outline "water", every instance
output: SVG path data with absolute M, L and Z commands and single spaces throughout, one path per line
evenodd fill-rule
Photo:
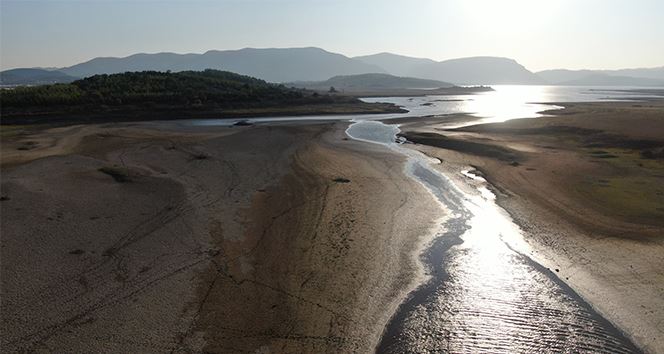
M 378 353 L 429 352 L 479 352 L 502 353 L 543 352 L 632 353 L 640 351 L 621 332 L 599 314 L 551 271 L 532 260 L 519 229 L 502 209 L 498 207 L 486 181 L 471 171 L 464 171 L 468 184 L 476 188 L 477 193 L 469 194 L 463 192 L 446 176 L 433 167 L 438 162 L 413 150 L 402 148 L 396 140 L 397 126 L 359 118 L 347 129 L 347 134 L 356 139 L 381 144 L 408 156 L 406 171 L 429 190 L 445 207 L 450 215 L 422 258 L 430 276 L 428 281 L 410 294 L 389 323 L 377 348 Z M 499 121 L 511 118 L 537 116 L 537 112 L 553 106 L 529 102 L 560 102 L 564 100 L 581 100 L 571 91 L 548 91 L 545 97 L 538 87 L 526 94 L 523 87 L 508 87 L 493 93 L 471 96 L 472 100 L 442 101 L 435 97 L 382 99 L 401 104 L 421 115 L 423 111 L 431 112 L 438 108 L 436 115 L 452 113 L 472 107 L 479 108 L 473 112 L 480 121 Z M 603 94 L 592 93 L 594 100 L 607 99 Z M 592 98 L 584 96 L 586 102 Z
M 448 217 L 422 258 L 430 276 L 428 281 L 410 294 L 387 325 L 377 351 L 382 353 L 423 352 L 480 352 L 503 353 L 540 352 L 635 353 L 640 351 L 623 334 L 600 315 L 552 272 L 534 261 L 519 229 L 502 209 L 498 207 L 486 181 L 469 171 L 464 171 L 468 185 L 475 187 L 475 193 L 465 193 L 448 178 L 434 167 L 437 161 L 410 149 L 403 148 L 396 140 L 399 125 L 380 123 L 378 119 L 430 116 L 440 116 L 443 123 L 447 114 L 468 113 L 478 118 L 475 122 L 496 122 L 517 118 L 537 118 L 544 110 L 561 108 L 554 103 L 567 102 L 637 99 L 646 95 L 613 91 L 609 88 L 528 86 L 495 86 L 495 91 L 472 95 L 382 98 L 367 98 L 367 102 L 391 102 L 407 108 L 410 112 L 403 114 L 348 116 L 270 117 L 247 119 L 253 123 L 295 121 L 330 120 L 353 120 L 346 133 L 354 139 L 381 144 L 407 156 L 406 172 L 429 190 L 448 212 Z M 196 120 L 195 125 L 231 125 L 235 120 Z M 461 124 L 451 120 L 449 126 Z
M 653 89 L 634 87 L 593 87 L 559 86 L 502 85 L 492 86 L 495 90 L 471 95 L 430 96 L 422 97 L 413 97 L 363 98 L 367 102 L 390 102 L 408 109 L 409 113 L 354 115 L 327 115 L 287 117 L 281 116 L 252 118 L 187 120 L 184 124 L 192 124 L 202 126 L 230 126 L 239 121 L 246 121 L 254 123 L 266 123 L 304 121 L 357 120 L 380 120 L 394 118 L 434 116 L 463 113 L 468 113 L 480 118 L 482 122 L 496 122 L 518 118 L 533 118 L 541 116 L 540 112 L 545 110 L 561 108 L 552 103 L 573 102 L 591 102 L 613 100 L 626 100 L 662 96 L 625 92 L 625 90 L 638 89 Z

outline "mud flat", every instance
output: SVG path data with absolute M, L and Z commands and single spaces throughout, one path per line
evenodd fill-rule
M 111 352 L 372 352 L 391 314 L 424 274 L 415 258 L 441 211 L 426 190 L 403 173 L 403 157 L 377 145 L 349 140 L 344 133 L 347 123 L 257 125 L 242 127 L 204 127 L 156 122 L 59 127 L 3 127 L 1 192 L 2 226 L 2 310 L 0 333 L 2 351 L 91 352 L 101 349 Z
M 459 172 L 470 165 L 494 186 L 498 202 L 522 228 L 526 239 L 533 249 L 533 258 L 550 269 L 577 292 L 599 312 L 624 332 L 646 352 L 664 352 L 664 206 L 664 104 L 660 101 L 589 103 L 562 104 L 566 109 L 549 112 L 556 116 L 534 119 L 522 119 L 499 123 L 470 126 L 458 129 L 446 129 L 443 121 L 432 119 L 408 122 L 400 127 L 405 138 L 416 143 L 410 147 L 442 160 L 441 168 L 460 180 L 464 178 Z

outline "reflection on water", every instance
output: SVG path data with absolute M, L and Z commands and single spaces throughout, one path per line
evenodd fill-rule
M 387 326 L 377 350 L 382 353 L 423 352 L 478 352 L 501 353 L 530 352 L 576 352 L 631 353 L 640 351 L 612 325 L 598 314 L 581 298 L 552 272 L 529 258 L 529 250 L 518 228 L 504 211 L 497 206 L 485 180 L 469 171 L 464 172 L 469 184 L 475 187 L 477 193 L 471 195 L 464 193 L 448 178 L 432 166 L 438 162 L 414 150 L 402 148 L 395 140 L 397 126 L 359 119 L 346 130 L 351 138 L 383 144 L 409 157 L 406 170 L 429 190 L 446 207 L 450 214 L 439 234 L 422 257 L 431 277 L 429 281 L 410 294 Z M 495 93 L 469 101 L 436 101 L 436 97 L 424 97 L 410 100 L 397 97 L 394 101 L 405 102 L 406 107 L 415 111 L 432 110 L 437 103 L 448 106 L 464 105 L 480 107 L 487 110 L 493 105 L 496 111 L 485 119 L 504 120 L 515 114 L 537 108 L 517 98 L 504 106 L 497 97 L 523 96 L 519 89 L 508 89 L 499 95 Z M 533 94 L 530 98 L 544 98 Z M 421 105 L 429 101 L 432 105 Z
M 514 86 L 502 86 L 495 88 L 496 91 L 488 94 L 479 94 L 475 99 L 464 101 L 463 111 L 471 113 L 475 116 L 485 118 L 483 122 L 498 122 L 516 118 L 532 118 L 540 116 L 539 112 L 558 107 L 539 103 L 544 102 L 554 102 L 551 92 L 540 87 Z
M 550 104 L 542 104 L 542 102 L 559 102 L 556 98 L 564 98 L 559 95 L 553 95 L 554 87 L 540 86 L 496 86 L 493 91 L 479 93 L 472 95 L 434 96 L 407 98 L 365 98 L 366 102 L 391 102 L 406 107 L 410 111 L 407 116 L 426 116 L 465 113 L 471 114 L 479 118 L 485 118 L 487 122 L 494 122 L 517 118 L 527 118 L 541 116 L 538 112 L 558 107 Z M 581 93 L 575 95 L 567 93 L 567 97 L 578 97 Z
M 523 254 L 528 251 L 521 238 L 518 229 L 494 202 L 494 195 L 482 184 L 478 196 L 465 196 L 460 193 L 435 193 L 447 206 L 451 206 L 456 215 L 445 225 L 446 231 L 423 258 L 432 271 L 432 279 L 428 285 L 417 290 L 418 294 L 400 309 L 400 314 L 391 322 L 379 347 L 379 352 L 469 352 L 511 353 L 520 352 L 563 352 L 622 353 L 639 352 L 636 348 L 552 273 Z M 447 183 L 439 183 L 432 188 L 455 188 Z M 421 171 L 414 174 L 419 177 L 427 175 Z
M 462 113 L 468 113 L 480 118 L 482 122 L 498 122 L 518 118 L 533 118 L 541 116 L 539 112 L 552 109 L 561 108 L 554 103 L 573 102 L 585 102 L 626 100 L 635 98 L 652 97 L 641 92 L 630 93 L 624 90 L 640 88 L 610 87 L 544 86 L 520 85 L 498 85 L 492 87 L 494 91 L 483 92 L 471 95 L 436 96 L 416 97 L 364 98 L 368 102 L 391 102 L 407 108 L 410 112 L 400 116 L 426 116 Z
M 462 113 L 468 113 L 480 118 L 482 122 L 497 122 L 509 119 L 538 117 L 540 111 L 559 108 L 552 103 L 561 102 L 585 102 L 628 99 L 636 97 L 650 97 L 642 93 L 629 93 L 624 90 L 640 88 L 619 87 L 613 88 L 607 87 L 536 86 L 522 85 L 500 85 L 491 87 L 495 90 L 471 95 L 460 95 L 413 97 L 381 97 L 363 98 L 367 102 L 390 102 L 405 108 L 410 111 L 406 113 L 353 115 L 336 115 L 298 116 L 292 117 L 282 116 L 251 118 L 237 118 L 188 120 L 183 123 L 204 126 L 230 126 L 240 121 L 255 123 L 295 122 L 300 121 L 359 120 L 380 120 L 396 118 L 435 116 Z

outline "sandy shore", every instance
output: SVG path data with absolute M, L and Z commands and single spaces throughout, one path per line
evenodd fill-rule
M 346 139 L 344 123 L 213 128 L 182 127 L 174 123 L 144 123 L 76 126 L 43 130 L 23 127 L 3 128 L 2 153 L 2 268 L 2 316 L 0 332 L 3 351 L 72 352 L 372 352 L 391 313 L 423 274 L 415 259 L 440 210 L 426 190 L 403 174 L 403 158 L 379 146 Z
M 568 104 L 565 110 L 555 112 L 556 117 L 516 120 L 503 123 L 481 125 L 450 131 L 434 118 L 419 122 L 414 120 L 401 127 L 408 139 L 419 143 L 411 147 L 442 160 L 441 167 L 462 182 L 461 170 L 472 164 L 496 187 L 499 204 L 505 208 L 522 228 L 536 260 L 556 271 L 559 276 L 647 352 L 664 352 L 664 195 L 664 161 L 661 154 L 664 143 L 664 105 L 660 102 L 608 103 Z

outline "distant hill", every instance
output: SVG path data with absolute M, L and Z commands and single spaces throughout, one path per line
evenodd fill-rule
M 86 77 L 98 74 L 106 74 L 152 70 L 157 71 L 178 71 L 214 69 L 229 71 L 258 78 L 272 82 L 323 81 L 335 76 L 346 76 L 371 73 L 384 73 L 399 76 L 435 80 L 457 84 L 481 85 L 486 84 L 538 84 L 544 82 L 512 59 L 488 57 L 464 58 L 437 62 L 430 59 L 416 58 L 387 53 L 352 58 L 309 46 L 308 48 L 270 48 L 262 49 L 248 48 L 237 50 L 211 51 L 201 54 L 177 54 L 173 53 L 137 54 L 121 58 L 97 58 L 59 70 L 65 74 L 76 77 Z
M 657 78 L 659 70 L 664 71 L 661 67 L 651 69 L 635 69 L 613 70 L 569 70 L 561 69 L 540 71 L 536 73 L 538 75 L 549 83 L 554 85 L 587 86 L 664 86 L 664 78 L 661 79 Z M 622 73 L 633 73 L 637 75 L 642 75 L 641 77 L 620 75 Z
M 569 81 L 582 79 L 585 77 L 590 76 L 596 73 L 595 71 L 591 70 L 575 70 L 557 69 L 552 70 L 546 70 L 535 73 L 550 84 L 558 84 Z
M 543 84 L 545 81 L 512 59 L 496 57 L 472 57 L 455 59 L 432 63 L 416 67 L 412 73 L 413 77 L 424 77 L 451 82 L 455 84 L 475 85 L 494 84 Z
M 510 84 L 540 84 L 545 83 L 542 79 L 525 68 L 512 59 L 495 57 L 475 57 L 455 59 L 437 62 L 430 59 L 416 58 L 388 53 L 382 53 L 374 55 L 354 57 L 366 63 L 383 67 L 390 74 L 440 80 L 461 85 Z
M 368 64 L 377 66 L 382 68 L 392 75 L 403 76 L 411 76 L 417 67 L 436 63 L 434 60 L 422 58 L 417 58 L 383 52 L 378 54 L 363 56 L 359 56 L 352 58 Z
M 601 72 L 605 74 L 620 76 L 626 76 L 638 78 L 644 78 L 653 79 L 664 80 L 664 66 L 660 66 L 662 67 L 646 68 L 623 69 L 615 70 L 602 70 Z
M 68 83 L 77 79 L 77 78 L 61 72 L 34 68 L 36 69 L 13 69 L 0 72 L 0 85 L 35 85 L 59 83 Z
M 339 91 L 354 92 L 379 91 L 401 89 L 426 89 L 445 88 L 455 86 L 449 83 L 441 81 L 406 77 L 393 76 L 388 74 L 371 73 L 369 74 L 363 74 L 343 76 L 336 76 L 324 81 L 306 82 L 297 82 L 286 84 L 287 85 L 314 90 L 321 90 L 326 91 L 332 87 Z
M 664 80 L 664 67 L 627 69 L 609 70 L 572 70 L 562 69 L 546 70 L 535 73 L 549 82 L 555 84 L 566 81 L 577 80 L 587 76 L 600 74 L 604 75 L 651 79 L 658 80 Z
M 380 73 L 385 72 L 382 68 L 355 60 L 342 55 L 328 52 L 319 48 L 278 48 L 262 49 L 247 48 L 239 50 L 209 51 L 203 54 L 179 54 L 169 53 L 147 54 L 138 54 L 122 58 L 96 58 L 84 63 L 61 69 L 61 71 L 73 76 L 85 77 L 97 74 L 107 74 L 134 71 L 154 70 L 159 71 L 177 71 L 215 69 L 228 71 L 259 78 L 271 82 L 316 81 L 324 80 L 337 75 L 350 75 L 364 73 Z
M 108 57 L 98 57 L 82 63 L 59 69 L 63 72 L 73 76 L 82 77 L 88 77 L 100 74 L 111 74 L 127 72 L 156 71 L 183 71 L 188 70 L 191 65 L 186 64 L 201 54 L 182 54 L 168 53 L 146 54 L 141 53 L 122 58 Z

